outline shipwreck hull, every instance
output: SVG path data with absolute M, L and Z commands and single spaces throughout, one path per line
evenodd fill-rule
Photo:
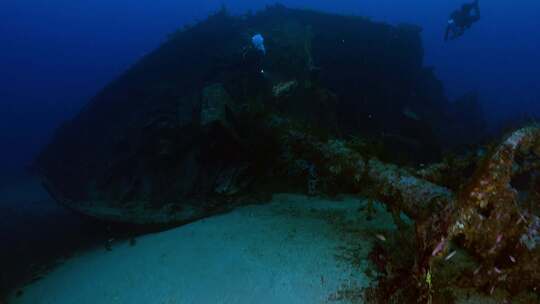
M 393 26 L 360 18 L 289 9 L 276 6 L 254 15 L 233 17 L 221 12 L 198 24 L 175 33 L 163 45 L 130 68 L 126 73 L 103 89 L 77 116 L 63 125 L 36 160 L 35 167 L 54 199 L 73 210 L 103 220 L 141 224 L 170 224 L 188 221 L 228 209 L 255 193 L 269 193 L 280 190 L 296 191 L 279 168 L 281 145 L 279 135 L 285 130 L 276 130 L 273 119 L 287 119 L 308 127 L 311 132 L 337 138 L 363 137 L 376 139 L 382 147 L 389 147 L 382 157 L 402 164 L 437 160 L 446 143 L 441 140 L 442 128 L 453 124 L 446 112 L 449 106 L 439 82 L 430 70 L 422 66 L 423 53 L 419 28 L 412 26 Z M 265 38 L 267 54 L 263 56 L 251 45 L 251 36 L 260 32 Z

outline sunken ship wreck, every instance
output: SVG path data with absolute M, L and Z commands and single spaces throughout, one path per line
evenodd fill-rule
M 35 161 L 35 167 L 48 191 L 59 203 L 80 214 L 108 222 L 131 224 L 150 229 L 178 225 L 234 208 L 246 202 L 264 201 L 277 191 L 329 196 L 348 194 L 366 196 L 382 202 L 393 214 L 400 233 L 373 249 L 372 260 L 381 272 L 378 285 L 365 292 L 365 298 L 380 303 L 436 302 L 448 295 L 448 288 L 474 288 L 489 295 L 496 287 L 517 298 L 537 299 L 540 285 L 540 228 L 538 162 L 540 154 L 540 129 L 533 125 L 525 126 L 484 147 L 483 117 L 474 93 L 450 102 L 432 68 L 424 66 L 420 29 L 413 25 L 389 25 L 364 18 L 290 9 L 277 5 L 257 13 L 235 17 L 222 10 L 206 20 L 173 33 L 163 45 L 145 57 L 96 95 L 78 115 L 63 125 Z M 460 262 L 451 265 L 443 262 L 455 255 Z M 406 224 L 399 215 L 409 216 L 413 224 Z

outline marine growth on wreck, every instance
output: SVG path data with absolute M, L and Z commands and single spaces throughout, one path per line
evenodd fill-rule
M 253 198 L 263 200 L 280 191 L 332 197 L 344 194 L 363 196 L 382 202 L 393 215 L 399 232 L 372 248 L 371 261 L 378 268 L 378 284 L 362 291 L 364 301 L 376 303 L 450 303 L 462 293 L 474 292 L 494 297 L 504 303 L 533 303 L 540 298 L 540 182 L 538 173 L 540 154 L 540 128 L 535 125 L 524 126 L 483 147 L 480 113 L 469 113 L 468 121 L 454 115 L 461 107 L 478 103 L 470 94 L 457 102 L 449 101 L 430 67 L 424 66 L 419 27 L 412 25 L 388 25 L 363 18 L 289 9 L 278 5 L 254 14 L 236 17 L 222 11 L 197 24 L 179 31 L 93 98 L 81 113 L 61 127 L 34 164 L 50 194 L 61 204 L 78 213 L 109 222 L 134 224 L 151 229 L 176 225 L 230 210 Z

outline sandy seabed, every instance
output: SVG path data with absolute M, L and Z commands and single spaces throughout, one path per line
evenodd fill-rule
M 361 289 L 374 282 L 365 273 L 370 266 L 367 257 L 372 244 L 376 239 L 372 233 L 388 229 L 395 229 L 390 215 L 377 205 L 378 212 L 373 220 L 368 221 L 365 213 L 367 201 L 356 198 L 345 198 L 338 200 L 330 200 L 294 195 L 275 195 L 270 203 L 242 207 L 228 213 L 212 217 L 170 230 L 137 238 L 135 245 L 125 240 L 113 244 L 111 252 L 99 248 L 70 259 L 47 274 L 40 280 L 25 287 L 18 296 L 13 295 L 9 303 L 54 304 L 161 303 L 165 304 L 182 303 L 346 303 L 355 298 L 359 300 Z

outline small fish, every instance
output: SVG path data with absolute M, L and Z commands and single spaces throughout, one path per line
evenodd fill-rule
M 478 267 L 474 270 L 473 274 L 476 275 L 478 274 L 481 268 L 481 266 Z
M 406 117 L 413 120 L 419 121 L 420 119 L 420 118 L 417 113 L 414 112 L 414 111 L 407 107 L 406 107 L 402 110 L 402 114 Z
M 445 241 L 445 240 L 443 237 L 440 242 L 439 242 L 435 248 L 432 253 L 432 256 L 434 256 L 438 254 L 438 253 L 444 249 Z
M 498 267 L 494 267 L 494 271 L 498 274 L 501 274 L 502 272 Z
M 496 239 L 496 244 L 499 244 L 503 237 L 503 235 L 501 234 L 499 234 Z
M 384 242 L 386 242 L 386 239 L 384 235 L 380 234 L 375 234 L 375 237 Z
M 526 220 L 523 215 L 520 214 L 520 216 L 517 222 L 516 221 L 516 225 L 520 224 L 522 222 L 526 222 Z
M 451 259 L 456 253 L 458 251 L 452 251 L 451 253 L 446 256 L 445 261 L 447 261 Z
M 516 259 L 514 257 L 510 255 L 509 258 L 512 263 L 515 263 L 516 261 Z

